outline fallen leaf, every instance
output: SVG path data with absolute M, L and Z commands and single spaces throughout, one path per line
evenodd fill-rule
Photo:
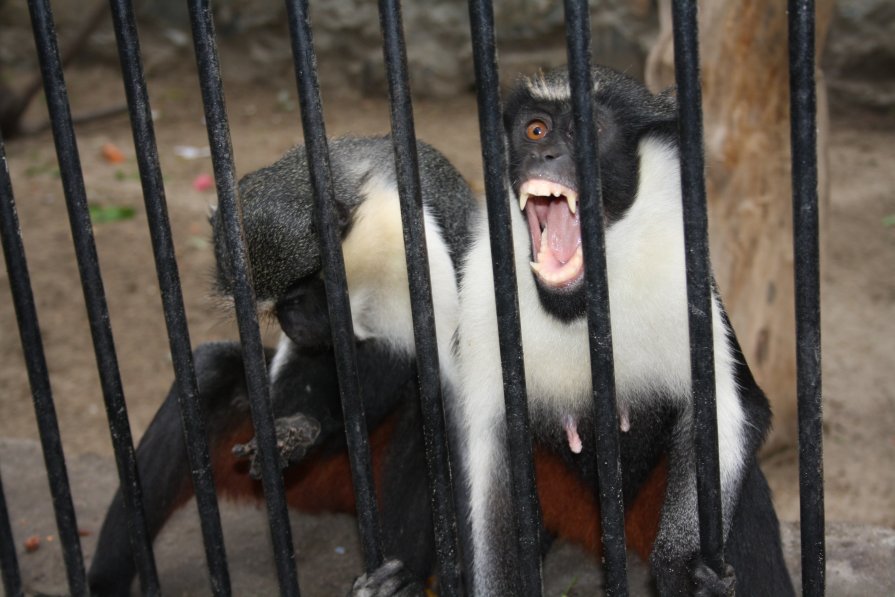
M 212 176 L 206 173 L 198 175 L 193 181 L 192 185 L 195 190 L 200 191 L 208 191 L 214 187 L 214 180 Z
M 39 536 L 33 535 L 24 540 L 24 547 L 27 553 L 32 553 L 39 549 L 41 541 Z
M 120 221 L 130 219 L 135 216 L 136 211 L 133 207 L 127 206 L 120 206 L 110 205 L 106 206 L 96 205 L 89 205 L 88 210 L 90 215 L 91 221 L 95 224 Z
M 113 143 L 107 142 L 101 147 L 102 156 L 107 162 L 116 164 L 122 163 L 127 160 L 121 150 L 115 145 Z

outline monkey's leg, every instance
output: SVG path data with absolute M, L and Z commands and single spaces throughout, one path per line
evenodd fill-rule
M 172 512 L 186 502 L 193 493 L 190 471 L 180 417 L 177 389 L 174 385 L 141 440 L 136 453 L 145 513 L 150 535 L 154 539 Z M 220 445 L 234 428 L 248 419 L 241 348 L 235 343 L 214 343 L 201 346 L 193 353 L 200 400 L 207 417 L 210 450 L 230 448 Z M 127 531 L 128 525 L 120 488 L 113 499 L 100 532 L 89 575 L 92 595 L 127 595 L 136 570 Z
M 460 524 L 464 553 L 464 564 L 472 564 L 466 571 L 471 577 L 468 581 L 473 595 L 514 595 L 520 592 L 517 585 L 520 575 L 516 543 L 515 515 L 510 485 L 509 457 L 506 446 L 506 427 L 501 400 L 490 400 L 494 406 L 479 414 L 466 412 L 458 444 L 463 447 L 459 459 L 461 479 L 454 483 L 456 498 L 461 510 L 469 513 L 469 525 Z M 484 411 L 483 397 L 476 396 L 466 404 L 479 406 L 471 410 Z M 495 392 L 492 396 L 501 395 Z
M 700 554 L 697 487 L 691 410 L 687 409 L 678 417 L 669 453 L 669 472 L 659 531 L 650 559 L 657 586 L 662 597 L 691 595 L 695 594 L 719 597 L 733 595 L 735 579 L 729 566 L 719 578 L 704 563 Z M 732 489 L 722 485 L 722 496 Z
M 739 500 L 725 547 L 725 557 L 733 567 L 737 576 L 736 587 L 737 595 L 769 595 L 788 597 L 795 594 L 782 552 L 778 520 L 774 510 L 769 487 L 765 478 L 757 463 L 753 462 L 744 481 Z

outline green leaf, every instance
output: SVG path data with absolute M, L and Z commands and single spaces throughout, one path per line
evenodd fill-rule
M 90 205 L 88 208 L 91 220 L 95 224 L 120 221 L 131 219 L 136 215 L 136 211 L 133 207 L 109 205 L 110 206 Z
M 114 174 L 116 181 L 136 180 L 140 180 L 139 172 L 127 172 L 123 170 L 117 169 Z
M 895 214 L 890 214 L 884 217 L 883 216 L 882 222 L 883 226 L 888 227 L 895 227 Z

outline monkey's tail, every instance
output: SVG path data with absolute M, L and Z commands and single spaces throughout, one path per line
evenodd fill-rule
M 187 502 L 194 493 L 180 415 L 177 387 L 175 383 L 140 441 L 136 454 L 146 520 L 150 537 L 154 539 L 172 513 Z M 193 352 L 200 401 L 205 411 L 212 460 L 219 461 L 223 451 L 229 452 L 232 446 L 231 439 L 249 419 L 241 348 L 238 343 L 210 343 L 199 347 Z M 89 574 L 91 594 L 97 596 L 111 596 L 128 595 L 136 568 L 127 530 L 129 525 L 125 511 L 123 495 L 119 487 L 110 505 L 98 539 Z M 245 488 L 254 491 L 249 482 Z

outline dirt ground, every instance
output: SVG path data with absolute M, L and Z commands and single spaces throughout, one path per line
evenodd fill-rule
M 895 264 L 895 118 L 850 114 L 834 116 L 831 144 L 832 201 L 828 227 L 822 291 L 826 505 L 826 520 L 871 523 L 895 528 Z M 64 446 L 68 454 L 94 453 L 108 458 L 111 447 L 51 136 L 44 133 L 7 143 L 6 152 L 23 233 Z M 78 143 L 90 203 L 135 208 L 135 217 L 95 225 L 95 232 L 133 435 L 139 438 L 164 397 L 173 375 L 128 120 L 120 115 L 77 127 Z M 216 202 L 214 192 L 194 189 L 196 176 L 211 173 L 210 158 L 187 159 L 178 156 L 178 146 L 208 147 L 195 74 L 184 68 L 157 74 L 149 84 L 169 208 L 193 344 L 236 337 L 234 324 L 208 297 L 213 258 L 206 219 L 208 207 Z M 271 162 L 301 138 L 294 84 L 286 77 L 282 82 L 265 85 L 229 82 L 226 89 L 237 169 L 241 174 Z M 474 97 L 469 96 L 447 101 L 415 103 L 417 135 L 443 151 L 476 188 L 481 188 L 481 168 Z M 36 425 L 11 300 L 1 299 L 0 314 L 0 438 L 36 438 Z M 123 102 L 123 93 L 116 69 L 97 64 L 69 69 L 67 77 L 74 114 Z M 382 133 L 388 129 L 387 103 L 378 99 L 325 99 L 328 132 L 332 135 Z M 765 464 L 782 520 L 798 519 L 797 453 L 793 449 L 771 456 Z M 114 165 L 103 158 L 102 147 L 109 142 L 123 150 L 125 161 Z M 46 119 L 44 103 L 36 101 L 28 116 L 30 123 Z M 1 271 L 0 294 L 8 287 L 6 271 Z

